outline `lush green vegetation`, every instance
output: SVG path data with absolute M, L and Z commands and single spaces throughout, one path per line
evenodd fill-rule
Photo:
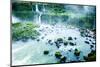
M 79 26 L 84 28 L 93 29 L 93 28 L 96 28 L 94 27 L 96 24 L 95 24 L 96 16 L 92 14 L 91 15 L 86 15 L 87 16 L 81 17 L 79 18 Z M 95 24 L 95 25 L 94 24 Z
M 88 61 L 96 61 L 96 51 L 91 51 L 91 53 L 89 53 L 87 57 L 85 55 L 84 58 L 87 62 Z
M 18 60 L 19 61 L 23 61 L 27 56 L 29 56 L 26 61 L 25 59 L 24 65 L 25 63 L 29 64 L 40 63 L 40 64 L 45 63 L 62 63 L 71 62 L 90 61 L 95 61 L 96 59 L 96 14 L 95 7 L 78 5 L 72 5 L 48 3 L 27 2 L 26 2 L 13 2 L 12 5 L 12 37 L 13 43 L 12 48 L 17 48 L 12 50 L 16 50 L 18 48 L 18 50 L 13 52 L 14 63 L 16 64 L 16 60 L 19 64 Z M 23 45 L 29 45 L 24 47 Z M 21 52 L 19 49 L 19 48 L 21 48 Z M 19 60 L 15 59 L 17 58 L 21 60 Z M 83 49 L 86 48 L 87 50 Z M 18 45 L 18 47 L 16 46 Z M 22 63 L 24 62 L 20 62 Z M 18 41 L 18 44 L 17 43 Z
M 12 10 L 15 11 L 31 11 L 32 9 L 31 3 L 26 3 L 22 2 L 24 3 L 16 2 L 18 3 L 12 3 Z
M 16 41 L 20 40 L 24 41 L 28 41 L 26 40 L 31 38 L 32 39 L 38 38 L 36 37 L 40 34 L 34 29 L 38 27 L 38 25 L 31 23 L 13 23 L 12 26 L 12 40 Z
M 68 13 L 63 13 L 65 12 L 64 5 L 58 4 L 51 4 L 53 5 L 47 4 L 45 5 L 44 3 L 44 5 L 40 3 L 35 3 L 27 2 L 29 3 L 25 2 L 23 3 L 17 2 L 19 3 L 13 3 L 12 5 L 12 9 L 13 15 L 14 15 L 20 18 L 25 20 L 26 19 L 32 19 L 35 15 L 39 16 L 38 15 L 36 12 L 36 4 L 38 4 L 38 10 L 42 12 L 44 7 L 47 11 L 46 13 L 48 13 L 46 15 L 56 16 L 60 15 L 58 16 L 63 16 L 64 15 L 68 16 Z
M 63 4 L 48 4 L 47 6 L 46 4 L 46 9 L 47 7 L 49 11 L 56 13 L 62 13 L 66 12 L 65 8 Z
M 15 16 L 22 20 L 28 20 L 26 21 L 31 20 L 32 20 L 35 14 L 31 12 L 25 12 L 27 11 L 23 12 L 13 12 Z
M 48 23 L 52 23 L 54 20 L 55 24 L 57 20 L 58 21 L 57 17 L 58 18 L 60 17 L 59 21 L 60 20 L 63 20 L 65 22 L 68 20 L 66 19 L 71 19 L 71 21 L 69 21 L 69 24 L 72 24 L 78 26 L 76 27 L 86 28 L 90 28 L 88 29 L 94 28 L 95 24 L 94 26 L 96 18 L 95 14 L 96 16 L 95 11 L 97 9 L 93 8 L 95 9 L 93 10 L 89 13 L 85 14 L 83 13 L 79 13 L 82 12 L 82 9 L 85 13 L 84 7 L 82 6 L 77 6 L 77 9 L 76 10 L 72 8 L 68 8 L 67 6 L 67 9 L 65 4 L 54 4 L 50 3 L 52 4 L 47 3 L 41 4 L 43 3 L 38 3 L 26 2 L 22 2 L 24 3 L 18 2 L 19 3 L 14 2 L 12 5 L 12 9 L 13 15 L 14 15 L 19 18 L 23 20 L 31 20 L 31 21 L 37 17 L 38 19 L 39 13 L 36 12 L 36 3 L 38 6 L 38 10 L 44 14 L 41 16 L 41 21 L 43 17 L 45 20 L 51 20 L 51 22 L 48 21 Z M 46 12 L 43 12 L 43 10 L 45 7 Z M 68 24 L 67 22 L 66 26 Z

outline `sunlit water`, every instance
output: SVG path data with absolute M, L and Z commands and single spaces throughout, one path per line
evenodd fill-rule
M 38 64 L 53 63 L 57 63 L 57 59 L 58 60 L 55 56 L 55 52 L 58 51 L 60 51 L 62 55 L 67 57 L 66 63 L 67 62 L 73 61 L 77 61 L 79 60 L 84 61 L 83 56 L 87 56 L 89 52 L 90 53 L 91 52 L 90 45 L 85 43 L 84 41 L 86 41 L 86 37 L 83 37 L 81 36 L 78 28 L 70 27 L 72 26 L 66 27 L 63 25 L 57 24 L 59 25 L 52 26 L 54 25 L 45 24 L 41 24 L 39 28 L 37 28 L 37 32 L 38 31 L 42 34 L 36 39 L 40 39 L 40 41 L 34 40 L 29 39 L 27 42 L 17 41 L 12 43 L 12 61 L 13 63 L 11 64 L 16 65 L 21 65 L 34 64 Z M 61 45 L 60 48 L 57 48 L 55 44 L 51 45 L 47 43 L 48 41 L 46 40 L 52 40 L 53 43 L 57 38 L 64 38 L 64 40 L 68 40 L 68 36 L 69 37 L 71 36 L 72 38 L 76 37 L 78 39 L 76 40 L 71 41 L 73 42 L 77 42 L 75 43 L 78 45 L 72 46 L 68 44 L 67 46 Z M 77 58 L 74 54 L 74 50 L 75 48 L 79 49 L 81 52 L 79 59 L 77 59 Z M 48 55 L 44 55 L 43 52 L 46 50 L 50 51 L 49 52 L 49 54 Z M 94 41 L 94 39 L 90 39 L 93 41 Z M 95 46 L 93 49 L 95 50 Z M 68 51 L 71 50 L 71 52 Z M 42 38 L 43 36 L 43 40 Z

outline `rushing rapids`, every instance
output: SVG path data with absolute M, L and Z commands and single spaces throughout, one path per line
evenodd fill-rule
M 60 4 L 60 6 L 56 4 L 57 5 L 52 4 L 52 7 L 50 4 L 42 3 L 24 3 L 26 4 L 25 6 L 24 6 L 19 3 L 21 5 L 19 5 L 20 7 L 18 7 L 18 3 L 17 2 L 17 7 L 15 2 L 12 6 L 17 8 L 12 8 L 14 12 L 13 11 L 12 20 L 12 64 L 15 65 L 20 65 L 37 64 L 56 63 L 79 62 L 90 61 L 94 61 L 96 56 L 96 46 L 95 21 L 95 16 L 94 18 L 95 13 L 94 9 L 96 9 L 92 6 L 85 6 L 79 5 L 81 6 L 75 5 L 77 6 L 71 5 Z M 24 7 L 24 9 L 18 9 L 21 7 Z M 26 5 L 27 5 L 28 9 L 26 10 Z M 31 7 L 33 8 L 30 8 Z

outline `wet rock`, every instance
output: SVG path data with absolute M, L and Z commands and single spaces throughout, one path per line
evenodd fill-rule
M 75 37 L 74 39 L 76 40 L 78 38 Z
M 89 41 L 92 42 L 91 38 Z
M 59 59 L 60 59 L 62 55 L 61 54 L 59 51 L 55 53 L 55 57 Z
M 90 33 L 89 30 L 85 29 L 81 29 L 80 33 L 82 37 L 91 37 L 89 33 Z
M 88 38 L 85 39 L 88 40 Z
M 90 38 L 93 36 L 89 35 L 87 36 Z
M 95 36 L 94 34 L 93 39 L 96 39 L 96 35 Z
M 92 56 L 92 55 L 96 54 L 96 51 L 92 50 L 88 55 L 88 57 Z
M 77 49 L 75 49 L 74 54 L 75 56 L 79 56 L 80 55 L 80 51 Z
M 84 56 L 83 55 L 84 60 L 86 60 L 87 62 L 88 58 L 89 57 Z
M 80 30 L 80 34 L 83 38 L 85 36 L 84 31 L 85 30 Z
M 51 45 L 53 45 L 52 40 L 48 40 L 48 43 Z
M 92 32 L 96 32 L 96 29 L 92 29 Z
M 92 45 L 90 45 L 91 50 L 94 46 Z
M 56 45 L 58 49 L 60 46 L 58 42 L 57 41 L 54 42 Z
M 41 31 L 43 30 L 38 30 Z
M 86 44 L 91 44 L 87 41 L 85 41 Z
M 89 37 L 87 36 L 89 35 L 85 34 L 84 33 L 85 37 Z
M 73 40 L 72 37 L 68 37 L 68 40 Z
M 50 53 L 48 52 L 50 51 L 46 50 L 44 51 L 44 55 L 46 55 Z
M 80 35 L 83 37 L 85 37 L 85 35 L 83 34 Z
M 40 41 L 40 39 L 37 39 L 37 41 Z
M 70 42 L 68 43 L 72 46 L 75 46 L 77 44 Z
M 71 52 L 73 50 L 71 49 L 67 51 Z
M 49 40 L 48 43 L 50 44 L 52 41 L 53 40 Z
M 63 39 L 61 38 L 59 38 L 54 42 L 56 45 L 58 49 L 61 45 L 60 43 L 63 43 Z
M 58 38 L 57 41 L 59 43 L 63 43 L 63 39 L 62 38 Z
M 67 46 L 68 44 L 67 40 L 65 43 L 64 41 L 64 45 Z
M 76 58 L 79 62 L 80 59 L 79 58 L 81 57 L 77 56 L 76 57 Z
M 41 37 L 41 39 L 44 39 L 44 37 Z
M 57 46 L 58 42 L 57 41 L 54 42 Z
M 59 45 L 56 45 L 58 49 L 61 45 L 57 44 Z
M 53 45 L 53 43 L 50 43 L 50 45 Z
M 84 56 L 84 60 L 89 61 L 96 61 L 96 51 L 93 51 L 93 50 L 87 55 L 89 56 Z
M 92 42 L 93 45 L 97 44 L 93 42 Z
M 61 56 L 60 63 L 65 63 L 67 58 L 64 56 L 62 58 Z

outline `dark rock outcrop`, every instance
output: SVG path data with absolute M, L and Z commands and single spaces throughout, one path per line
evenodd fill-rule
M 89 56 L 84 56 L 84 60 L 87 61 L 96 61 L 96 51 L 92 50 L 88 55 Z
M 70 42 L 68 43 L 72 46 L 75 46 L 76 44 L 77 43 Z
M 68 37 L 68 40 L 73 40 L 72 37 Z
M 74 54 L 75 56 L 79 56 L 80 55 L 80 51 L 77 49 L 75 49 Z
M 55 53 L 55 57 L 59 59 L 60 59 L 62 55 L 61 54 L 59 51 Z
M 91 44 L 87 41 L 85 41 L 86 44 Z
M 61 56 L 60 63 L 65 63 L 67 58 L 64 56 L 62 58 Z
M 57 41 L 59 43 L 63 43 L 63 39 L 62 38 L 58 38 Z
M 50 53 L 48 52 L 50 51 L 46 50 L 44 51 L 44 55 L 46 55 Z
M 64 41 L 64 45 L 67 46 L 68 44 L 67 40 L 65 43 Z

